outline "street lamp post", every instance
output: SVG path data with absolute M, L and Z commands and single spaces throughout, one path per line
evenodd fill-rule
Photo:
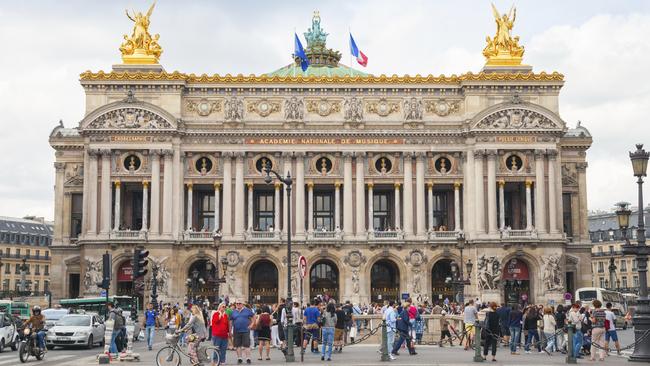
M 463 253 L 465 242 L 465 238 L 462 232 L 458 234 L 457 241 L 457 247 L 460 251 L 460 264 L 456 264 L 455 262 L 452 262 L 452 273 L 453 277 L 448 281 L 454 289 L 458 297 L 458 301 L 462 306 L 464 305 L 465 287 L 470 284 L 470 278 L 473 265 L 470 259 L 466 263 L 464 262 Z M 467 273 L 467 278 L 465 278 L 463 271 L 464 266 Z
M 629 153 L 630 159 L 632 163 L 634 175 L 637 179 L 638 189 L 638 215 L 637 238 L 637 245 L 631 245 L 626 234 L 624 237 L 626 243 L 623 247 L 623 253 L 627 255 L 635 255 L 639 277 L 639 295 L 636 312 L 633 317 L 633 321 L 635 337 L 635 345 L 633 354 L 629 358 L 630 361 L 644 362 L 650 362 L 650 340 L 642 341 L 641 337 L 644 337 L 646 332 L 650 331 L 650 301 L 648 297 L 647 270 L 647 263 L 650 252 L 649 247 L 645 243 L 644 213 L 642 184 L 643 186 L 643 179 L 646 175 L 648 162 L 650 154 L 643 149 L 643 144 L 636 144 L 637 151 Z M 623 205 L 619 205 L 617 212 L 617 216 L 619 220 L 619 225 L 624 232 L 629 226 L 629 219 L 631 212 Z
M 213 239 L 215 251 L 215 264 L 214 277 L 211 282 L 212 282 L 212 287 L 216 289 L 216 294 L 215 298 L 218 303 L 220 301 L 219 294 L 219 288 L 221 284 L 226 282 L 226 278 L 227 260 L 224 256 L 221 261 L 221 265 L 223 270 L 223 275 L 219 278 L 219 248 L 221 243 L 222 235 L 220 231 L 216 231 L 213 236 Z
M 270 168 L 268 160 L 265 164 L 263 169 L 266 174 L 264 180 L 266 184 L 270 184 L 272 181 L 271 172 L 282 183 L 285 185 L 288 205 L 287 210 L 287 218 L 288 216 L 287 228 L 287 302 L 293 304 L 291 285 L 292 263 L 291 232 L 292 234 L 291 225 L 291 205 L 292 207 L 291 198 L 292 181 L 291 174 L 288 170 L 285 178 Z M 285 356 L 285 362 L 295 362 L 295 357 L 293 349 L 293 345 L 294 341 L 293 337 L 294 331 L 293 327 L 292 310 L 293 305 L 291 305 L 287 311 L 287 348 Z

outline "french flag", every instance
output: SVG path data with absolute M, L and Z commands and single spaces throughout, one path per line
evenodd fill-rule
M 350 49 L 352 56 L 354 56 L 359 64 L 364 67 L 366 67 L 368 62 L 368 57 L 362 52 L 361 52 L 357 46 L 355 41 L 351 33 L 350 34 Z

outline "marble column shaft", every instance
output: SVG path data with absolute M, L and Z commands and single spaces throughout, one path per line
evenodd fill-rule
M 193 185 L 190 181 L 190 183 L 187 183 L 187 199 L 186 206 L 187 204 L 186 214 L 187 212 L 186 219 L 186 230 L 191 231 L 193 230 Z
M 247 201 L 247 216 L 248 218 L 247 231 L 251 231 L 254 229 L 254 225 L 253 221 L 254 221 L 253 209 L 254 199 L 253 195 L 254 191 L 254 185 L 251 181 L 246 184 L 247 186 L 247 192 L 248 196 Z M 258 230 L 262 228 L 257 228 Z
M 525 185 L 526 207 L 526 230 L 531 230 L 532 228 L 532 207 L 531 188 L 532 182 L 526 180 Z
M 370 181 L 367 185 L 368 193 L 368 219 L 367 217 L 368 223 L 368 232 L 374 232 L 374 209 L 373 188 L 374 184 Z
M 227 238 L 233 236 L 232 225 L 232 216 L 233 212 L 232 207 L 232 158 L 230 153 L 227 152 L 223 154 L 223 200 L 222 204 L 223 220 L 221 227 L 222 227 L 222 235 Z
M 102 174 L 100 186 L 101 187 L 100 218 L 100 232 L 103 236 L 107 236 L 110 231 L 111 213 L 112 209 L 111 204 L 111 187 L 110 150 L 102 151 L 102 162 L 101 170 Z
M 475 177 L 474 181 L 475 195 L 475 203 L 476 207 L 475 216 L 476 231 L 478 235 L 484 234 L 486 230 L 485 223 L 485 187 L 483 170 L 484 160 L 484 155 L 483 151 L 478 150 L 474 152 L 475 156 Z
M 341 229 L 340 220 L 340 187 L 341 183 L 337 181 L 334 185 L 335 185 L 334 206 L 334 216 L 335 214 L 334 221 L 334 225 L 335 230 L 340 230 Z
M 535 185 L 535 212 L 534 216 L 535 220 L 535 226 L 538 232 L 542 233 L 546 233 L 546 203 L 545 186 L 546 184 L 544 174 L 544 152 L 540 150 L 535 152 L 535 170 L 536 174 Z
M 308 197 L 307 201 L 308 211 L 307 229 L 310 234 L 314 231 L 313 220 L 314 206 L 313 208 L 314 201 L 313 190 L 314 185 L 311 181 L 307 183 Z
M 121 216 L 121 182 L 117 180 L 114 184 L 115 188 L 115 197 L 114 216 L 114 220 L 113 227 L 115 231 L 119 231 L 120 229 L 122 219 Z
M 89 196 L 88 203 L 89 208 L 88 233 L 91 236 L 95 236 L 97 233 L 97 188 L 98 172 L 97 151 L 91 151 L 90 154 L 89 175 L 89 179 L 88 196 Z
M 296 152 L 296 172 L 295 197 L 296 201 L 295 210 L 295 231 L 298 236 L 304 237 L 305 231 L 305 190 L 304 167 L 304 153 L 300 152 Z
M 365 153 L 361 152 L 356 152 L 356 205 L 355 209 L 356 215 L 356 236 L 361 236 L 365 234 L 366 230 L 366 216 L 365 193 L 365 176 L 364 172 L 365 166 L 364 162 L 365 160 Z
M 487 201 L 488 205 L 488 230 L 490 234 L 494 235 L 498 233 L 497 226 L 497 204 L 496 189 L 496 151 L 488 151 L 487 158 L 487 185 L 488 197 Z
M 462 230 L 461 223 L 461 202 L 460 198 L 461 182 L 455 182 L 454 185 L 454 231 L 458 232 Z
M 282 209 L 282 231 L 284 234 L 288 234 L 288 222 L 292 219 L 288 217 L 289 200 L 289 196 L 285 185 L 283 185 Z M 292 157 L 289 153 L 285 153 L 283 158 L 284 162 L 283 175 L 285 178 L 291 170 Z M 291 189 L 295 190 L 295 184 Z
M 163 196 L 163 217 L 162 232 L 166 235 L 171 235 L 172 231 L 172 207 L 173 175 L 174 177 L 172 158 L 174 154 L 170 151 L 163 151 L 164 159 Z
M 404 174 L 403 203 L 404 210 L 403 214 L 404 224 L 404 231 L 406 236 L 411 236 L 414 234 L 413 227 L 413 187 L 412 164 L 412 159 L 410 153 L 406 153 L 404 156 Z
M 400 188 L 401 184 L 400 182 L 396 182 L 394 183 L 395 213 L 395 218 L 394 220 L 395 230 L 401 230 L 401 213 L 400 192 Z
M 505 202 L 504 191 L 505 181 L 501 180 L 498 182 L 499 202 L 499 229 L 504 231 L 505 227 Z
M 221 229 L 220 218 L 221 220 L 220 209 L 220 183 L 216 182 L 213 184 L 214 192 L 214 231 L 216 232 L 220 230 Z
M 435 229 L 434 226 L 433 204 L 434 200 L 433 199 L 433 182 L 429 182 L 427 185 L 428 198 L 428 215 L 429 227 L 429 231 L 433 231 Z
M 344 172 L 343 195 L 343 226 L 344 234 L 349 238 L 353 233 L 353 190 L 352 177 L 352 158 L 351 153 L 347 152 L 343 154 L 344 158 Z
M 281 196 L 280 191 L 283 184 L 279 182 L 275 182 L 274 187 L 274 232 L 279 233 L 281 229 L 280 221 L 281 209 Z
M 475 184 L 474 179 L 475 171 L 474 152 L 470 150 L 464 153 L 465 161 L 464 169 L 463 173 L 464 173 L 463 179 L 464 179 L 463 189 L 464 205 L 465 209 L 463 213 L 465 221 L 464 231 L 469 234 L 470 237 L 475 234 L 475 216 L 476 212 L 475 205 L 475 190 L 474 188 Z
M 145 180 L 145 181 L 142 182 L 143 186 L 143 190 L 142 192 L 143 196 L 142 203 L 142 224 L 141 231 L 148 231 L 149 203 L 149 182 Z
M 151 188 L 151 211 L 150 216 L 151 218 L 150 223 L 149 232 L 155 235 L 159 235 L 159 226 L 160 204 L 160 156 L 158 151 L 150 151 L 150 155 L 152 159 Z
M 54 165 L 56 171 L 55 176 L 55 214 L 54 239 L 57 243 L 61 243 L 63 241 L 64 233 L 66 229 L 63 224 L 64 212 L 64 195 L 65 173 L 65 163 L 55 162 Z M 68 212 L 64 213 L 69 216 Z
M 234 236 L 238 239 L 242 239 L 245 229 L 245 195 L 244 191 L 245 187 L 244 180 L 244 152 L 240 152 L 236 154 L 235 173 L 235 215 Z
M 425 207 L 425 180 L 424 182 L 425 170 L 424 161 L 425 157 L 424 153 L 417 153 L 416 158 L 416 220 L 417 232 L 418 236 L 422 237 L 426 234 Z
M 548 154 L 549 163 L 548 164 L 548 190 L 549 198 L 548 196 L 549 208 L 549 232 L 553 234 L 558 234 L 557 218 L 558 206 L 557 207 L 556 182 L 556 172 L 555 170 L 557 155 L 556 151 L 549 151 Z

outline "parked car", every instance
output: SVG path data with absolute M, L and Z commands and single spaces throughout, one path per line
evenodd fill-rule
M 0 313 L 0 352 L 3 352 L 5 347 L 10 346 L 13 351 L 17 350 L 18 342 L 18 336 L 17 329 L 12 317 L 4 313 Z
M 46 326 L 45 324 L 46 329 L 50 329 L 51 328 L 55 325 L 56 321 L 60 320 L 63 316 L 67 315 L 70 313 L 68 309 L 58 309 L 50 308 L 42 311 L 43 316 L 44 314 Z
M 64 316 L 47 332 L 46 343 L 47 348 L 51 350 L 56 346 L 84 346 L 91 349 L 96 343 L 103 347 L 104 345 L 105 326 L 98 316 L 93 314 L 70 314 Z

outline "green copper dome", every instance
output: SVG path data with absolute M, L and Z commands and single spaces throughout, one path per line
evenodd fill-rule
M 312 76 L 317 77 L 323 77 L 368 76 L 368 74 L 339 63 L 342 56 L 340 52 L 326 47 L 326 39 L 329 34 L 324 32 L 320 25 L 321 18 L 317 10 L 312 17 L 312 26 L 304 35 L 308 45 L 305 49 L 305 54 L 309 62 L 309 66 L 304 72 L 300 66 L 300 59 L 294 55 L 291 56 L 295 59 L 293 63 L 265 75 L 270 76 L 292 77 L 297 76 L 308 77 Z

